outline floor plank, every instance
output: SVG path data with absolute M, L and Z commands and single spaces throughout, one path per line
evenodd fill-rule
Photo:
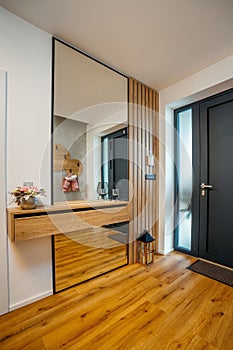
M 138 264 L 128 265 L 92 280 L 7 314 L 0 317 L 0 350 L 38 349 L 43 350 L 66 349 L 73 350 L 77 349 L 88 350 L 94 346 L 95 350 L 108 349 L 141 350 L 145 349 L 158 350 L 186 349 L 195 350 L 233 350 L 233 288 L 195 273 L 185 268 L 196 259 L 176 252 L 164 256 L 156 256 L 155 263 L 147 267 Z

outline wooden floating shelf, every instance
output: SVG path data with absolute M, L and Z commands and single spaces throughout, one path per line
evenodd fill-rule
M 129 211 L 128 202 L 122 201 L 105 201 L 99 200 L 97 201 L 73 201 L 56 204 L 44 207 L 40 207 L 30 210 L 23 210 L 19 207 L 7 208 L 8 226 L 8 234 L 12 242 L 50 236 L 62 233 L 72 232 L 90 228 L 100 227 L 105 225 L 129 221 Z

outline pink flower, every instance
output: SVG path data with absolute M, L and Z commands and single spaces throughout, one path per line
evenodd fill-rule
M 20 188 L 21 193 L 22 192 L 27 192 L 29 189 L 29 187 L 23 186 Z

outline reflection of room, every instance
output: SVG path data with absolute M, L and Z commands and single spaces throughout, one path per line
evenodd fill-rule
M 80 184 L 80 189 L 79 193 L 62 193 L 61 185 L 63 173 L 54 172 L 54 182 L 53 187 L 54 197 L 54 201 L 61 201 L 65 199 L 87 199 L 92 200 L 98 197 L 97 190 L 98 182 L 102 182 L 103 178 L 101 171 L 103 160 L 101 156 L 101 144 L 102 138 L 127 126 L 127 80 L 124 76 L 93 60 L 74 49 L 71 48 L 56 40 L 55 45 L 54 100 L 53 142 L 66 146 L 73 157 L 78 159 L 82 162 L 83 168 L 79 178 Z M 124 149 L 124 158 L 128 158 Z M 127 199 L 125 195 L 122 198 Z
M 128 201 L 128 161 L 127 128 L 128 123 L 127 108 L 127 79 L 123 76 L 56 40 L 55 46 L 54 93 L 53 140 L 53 201 L 57 202 L 87 200 L 91 201 L 115 199 L 123 201 Z M 128 263 L 128 227 L 127 222 L 119 225 L 120 218 L 109 225 L 98 225 L 84 229 L 54 236 L 53 242 L 54 254 L 55 292 L 84 281 L 124 265 Z M 76 169 L 76 174 L 72 166 L 72 159 L 81 166 Z M 104 152 L 103 142 L 107 140 L 108 150 Z M 105 191 L 101 184 L 106 181 Z M 73 182 L 78 182 L 77 186 L 73 188 Z M 107 164 L 107 172 L 104 170 Z
M 82 167 L 80 174 L 75 174 L 75 170 L 71 169 L 71 173 L 78 176 L 79 189 L 78 191 L 74 190 L 66 191 L 65 190 L 62 185 L 62 182 L 66 176 L 66 172 L 64 168 L 53 172 L 54 198 L 54 202 L 64 201 L 75 200 L 86 198 L 86 166 L 85 161 L 86 157 L 86 125 L 85 123 L 57 116 L 54 116 L 53 122 L 54 124 L 54 136 L 53 140 L 55 144 L 63 145 L 65 149 L 69 151 L 72 159 L 74 158 L 80 160 Z M 54 153 L 56 153 L 56 149 L 54 149 Z
M 107 194 L 108 198 L 113 200 L 117 199 L 124 200 L 128 200 L 128 132 L 127 128 L 123 128 L 102 137 L 101 142 L 102 163 L 101 174 L 101 181 L 108 184 L 108 189 Z
M 64 235 L 60 234 L 55 237 L 55 255 L 56 291 L 60 291 L 61 290 L 99 275 L 127 264 L 127 236 L 123 234 L 115 229 L 106 227 L 101 227 L 93 229 L 88 229 L 74 232 Z

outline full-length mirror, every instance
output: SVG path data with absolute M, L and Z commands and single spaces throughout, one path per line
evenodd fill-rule
M 54 38 L 54 53 L 53 140 L 53 202 L 88 201 L 128 201 L 128 115 L 127 111 L 128 87 L 128 79 L 124 76 L 58 40 Z M 87 229 L 54 236 L 54 250 L 55 292 L 126 264 L 127 260 L 127 248 L 128 236 L 127 223 L 114 223 L 110 225 Z

